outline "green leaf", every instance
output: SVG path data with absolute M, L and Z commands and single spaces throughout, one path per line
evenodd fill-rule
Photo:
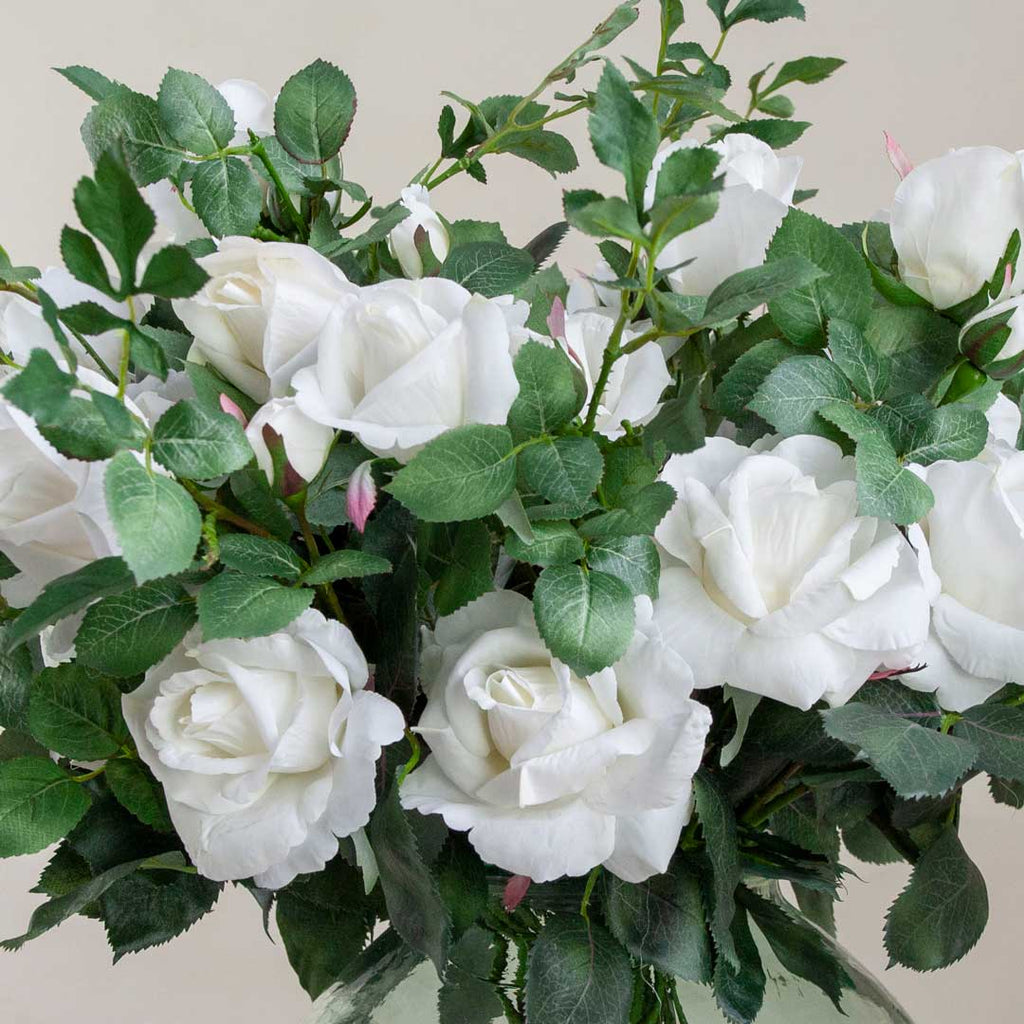
M 276 920 L 289 961 L 305 991 L 314 999 L 335 981 L 349 963 L 363 949 L 373 918 L 366 910 L 361 871 L 345 863 L 341 857 L 336 857 L 319 873 L 301 875 L 276 895 Z
M 787 18 L 805 19 L 805 10 L 800 0 L 740 0 L 727 15 L 726 10 L 729 0 L 708 0 L 708 5 L 715 14 L 723 31 L 746 20 L 755 20 L 770 23 Z
M 371 819 L 370 837 L 380 872 L 380 880 L 391 924 L 402 938 L 414 949 L 430 957 L 439 973 L 443 972 L 451 937 L 451 920 L 447 909 L 441 899 L 437 884 L 422 853 L 415 833 L 399 802 L 398 783 L 392 786 L 387 798 L 379 803 Z
M 966 461 L 975 458 L 984 448 L 988 435 L 988 423 L 983 411 L 960 402 L 935 408 L 922 395 L 903 395 L 894 398 L 872 410 L 872 415 L 884 428 L 896 452 L 904 461 L 926 466 L 940 460 Z
M 118 292 L 111 284 L 106 266 L 95 242 L 90 236 L 66 225 L 62 230 L 60 246 L 61 256 L 68 270 L 76 279 L 108 295 L 114 296 Z M 8 280 L 7 275 L 0 270 L 0 279 Z
M 231 156 L 222 159 L 203 162 L 198 165 L 192 177 L 192 196 L 196 213 L 213 236 L 250 235 L 259 223 L 263 204 L 263 194 L 258 180 L 247 164 L 237 157 Z
M 251 576 L 228 570 L 206 583 L 199 591 L 197 604 L 199 620 L 205 640 L 224 638 L 243 638 L 269 635 L 285 628 L 313 603 L 314 593 L 313 589 L 284 587 L 270 579 Z
M 59 74 L 95 101 L 101 101 L 123 87 L 91 68 L 80 65 L 74 65 L 55 69 Z
M 183 147 L 193 153 L 205 156 L 215 153 L 229 145 L 235 132 L 235 119 L 230 105 L 215 88 L 198 75 L 173 68 L 167 71 L 159 87 L 157 106 L 161 119 L 173 138 Z
M 964 711 L 961 720 L 953 727 L 953 734 L 971 742 L 978 749 L 977 768 L 1005 780 L 1024 782 L 1024 709 L 996 704 L 975 706 Z
M 534 613 L 540 634 L 553 654 L 581 676 L 590 675 L 615 663 L 625 652 L 633 638 L 634 620 L 633 596 L 628 586 L 619 579 L 601 572 L 588 571 L 576 565 L 559 565 L 544 569 L 537 581 L 534 593 Z
M 200 539 L 201 519 L 198 509 L 186 490 L 173 480 L 148 472 L 130 452 L 120 452 L 108 465 L 104 480 L 107 507 L 126 562 L 139 583 L 184 571 L 190 566 Z
M 133 586 L 135 580 L 122 558 L 112 556 L 95 561 L 46 585 L 41 594 L 6 630 L 5 639 L 8 650 L 12 650 L 40 632 L 43 628 L 78 611 L 99 598 L 118 593 Z
M 733 421 L 740 421 L 749 414 L 747 408 L 763 382 L 776 367 L 798 353 L 797 349 L 787 342 L 776 338 L 770 338 L 754 345 L 735 360 L 724 375 L 713 397 L 713 408 Z
M 847 744 L 871 763 L 900 796 L 907 798 L 945 795 L 972 768 L 978 757 L 978 749 L 965 739 L 943 734 L 914 722 L 862 704 L 852 703 L 820 713 L 828 735 Z
M 828 345 L 834 361 L 850 381 L 860 398 L 873 402 L 881 398 L 889 387 L 892 371 L 892 363 L 869 344 L 862 330 L 852 323 L 839 319 L 832 319 L 828 326 Z
M 835 438 L 834 426 L 817 414 L 819 410 L 830 403 L 838 401 L 852 403 L 855 396 L 844 374 L 830 360 L 814 355 L 798 355 L 785 360 L 769 373 L 747 406 L 751 411 L 761 416 L 787 436 L 810 433 Z
M 289 580 L 296 580 L 304 570 L 302 560 L 287 544 L 273 539 L 239 533 L 225 535 L 219 538 L 220 559 L 223 564 L 242 573 L 258 576 L 271 576 Z
M 742 902 L 784 967 L 795 975 L 812 983 L 822 990 L 842 1014 L 841 1002 L 843 990 L 851 986 L 852 982 L 833 952 L 822 942 L 820 934 L 815 928 L 795 915 L 788 912 L 781 906 L 744 887 L 739 890 Z
M 798 141 L 812 125 L 808 122 L 776 118 L 763 118 L 730 125 L 717 135 L 721 137 L 737 133 L 754 136 L 774 149 L 783 149 Z
M 113 756 L 128 739 L 128 732 L 121 713 L 121 692 L 111 680 L 75 663 L 68 663 L 43 670 L 33 683 L 30 691 L 29 724 L 33 736 L 47 747 L 69 758 L 81 761 L 99 760 Z
M 932 491 L 921 479 L 901 465 L 892 446 L 885 437 L 878 434 L 868 434 L 858 441 L 856 455 L 859 505 L 861 514 L 890 520 L 902 526 L 917 522 L 929 512 L 935 502 Z
M 861 255 L 840 231 L 808 213 L 792 208 L 774 236 L 768 250 L 768 263 L 785 256 L 800 256 L 815 263 L 826 275 L 804 288 L 795 290 L 769 303 L 769 310 L 774 321 L 790 341 L 801 347 L 823 347 L 826 342 L 826 327 L 829 319 L 841 319 L 862 328 L 866 326 L 872 309 L 872 292 L 870 274 Z
M 891 844 L 877 827 L 867 819 L 842 829 L 843 846 L 854 857 L 866 863 L 877 864 L 897 863 L 903 860 L 902 856 Z
M 505 427 L 486 425 L 468 425 L 450 430 L 431 442 L 406 466 L 397 473 L 386 489 L 419 518 L 429 522 L 454 522 L 480 518 L 495 511 L 515 489 L 516 465 L 510 431 Z
M 956 962 L 975 946 L 988 921 L 988 898 L 983 876 L 967 855 L 953 827 L 946 826 L 939 838 L 925 850 L 915 867 L 909 883 L 890 908 L 885 924 L 885 945 L 890 957 L 890 964 L 899 964 L 920 971 L 936 970 Z
M 532 258 L 526 251 L 498 242 L 474 242 L 452 249 L 440 270 L 440 276 L 460 284 L 469 291 L 488 297 L 494 297 L 514 292 L 532 276 L 536 268 Z
M 891 381 L 885 397 L 926 391 L 941 378 L 957 354 L 957 327 L 953 322 L 930 309 L 918 307 L 902 307 L 880 304 L 873 309 L 865 329 L 866 341 L 878 352 L 892 363 Z
M 27 648 L 14 649 L 9 640 L 11 623 L 0 625 L 0 728 L 24 731 L 28 729 L 28 714 L 29 692 L 34 670 L 31 654 Z
M 579 503 L 590 497 L 600 482 L 604 466 L 602 455 L 595 441 L 591 437 L 566 436 L 530 445 L 519 454 L 519 465 L 523 478 L 531 489 L 551 502 Z
M 575 384 L 573 365 L 562 349 L 535 341 L 527 341 L 515 356 L 514 366 L 519 385 L 519 392 L 509 412 L 508 423 L 516 440 L 552 433 L 567 423 L 580 411 L 582 402 Z
M 288 514 L 287 507 L 273 494 L 265 474 L 259 468 L 251 467 L 231 475 L 229 483 L 232 494 L 245 511 L 246 515 L 254 522 L 268 530 L 278 540 L 290 540 L 293 532 L 293 523 Z
M 127 954 L 163 944 L 188 930 L 193 924 L 212 909 L 221 891 L 221 884 L 198 875 L 172 871 L 160 872 L 140 871 L 114 882 L 102 898 L 102 916 L 115 964 Z
M 716 779 L 704 768 L 694 778 L 695 808 L 702 826 L 712 873 L 711 903 L 709 924 L 719 956 L 733 968 L 739 968 L 741 964 L 731 928 L 736 910 L 735 895 L 740 879 L 740 867 L 736 821 L 731 804 Z
M 275 133 L 282 146 L 296 159 L 306 164 L 323 164 L 337 154 L 348 136 L 356 112 L 356 94 L 350 78 L 334 65 L 322 60 L 316 60 L 290 78 L 283 86 L 276 100 L 274 115 Z
M 590 37 L 574 51 L 559 67 L 554 73 L 548 76 L 551 82 L 562 78 L 571 83 L 578 68 L 593 59 L 592 54 L 597 51 L 606 47 L 616 38 L 636 21 L 639 15 L 636 8 L 639 0 L 628 0 L 618 5 L 607 18 L 596 27 Z
M 566 203 L 565 210 L 567 219 L 570 225 L 583 233 L 598 237 L 614 236 L 646 245 L 647 238 L 640 224 L 634 207 L 621 198 L 613 197 L 589 202 L 581 206 Z
M 650 228 L 652 249 L 656 255 L 674 238 L 709 221 L 715 216 L 718 206 L 718 195 L 712 194 L 676 196 L 659 201 L 650 212 Z
M 711 325 L 730 320 L 763 304 L 774 300 L 796 289 L 804 288 L 825 275 L 824 271 L 800 255 L 788 255 L 757 267 L 741 271 L 728 278 L 715 288 L 708 298 L 702 323 Z
M 654 542 L 650 536 L 634 536 L 594 541 L 588 546 L 586 557 L 590 568 L 618 578 L 627 585 L 634 596 L 647 595 L 653 599 L 657 597 L 660 574 L 660 559 Z
M 104 777 L 110 789 L 120 804 L 142 822 L 158 831 L 169 832 L 173 830 L 162 788 L 145 765 L 140 760 L 120 758 L 108 762 Z
M 72 375 L 62 371 L 51 354 L 43 349 L 32 349 L 28 362 L 20 372 L 7 381 L 1 390 L 5 398 L 43 426 L 59 421 L 70 401 L 72 388 L 77 387 L 77 379 Z
M 478 520 L 459 524 L 451 551 L 451 561 L 439 578 L 434 597 L 437 613 L 442 616 L 450 614 L 482 595 L 494 589 L 491 552 L 491 533 L 485 524 Z
M 181 401 L 174 405 L 161 416 L 153 429 L 153 456 L 164 466 L 179 476 L 191 479 L 208 479 L 233 472 L 244 467 L 253 457 L 245 432 L 236 419 L 224 413 L 211 413 L 195 401 Z
M 678 396 L 663 403 L 657 414 L 644 428 L 644 451 L 653 452 L 662 444 L 666 454 L 688 453 L 703 447 L 706 441 L 707 423 L 701 403 L 701 383 L 699 379 L 691 379 L 684 382 Z
M 171 245 L 159 250 L 147 263 L 140 286 L 140 291 L 166 298 L 187 298 L 198 292 L 209 279 L 207 274 L 183 246 Z
M 509 533 L 505 539 L 505 549 L 510 556 L 520 561 L 542 566 L 547 566 L 571 563 L 584 557 L 583 541 L 569 522 L 554 521 L 533 523 L 533 543 L 526 543 L 514 533 Z
M 555 132 L 539 129 L 511 134 L 494 149 L 495 153 L 509 153 L 526 160 L 550 172 L 552 176 L 567 173 L 576 170 L 579 164 L 577 155 L 571 142 L 564 136 Z
M 318 562 L 299 577 L 300 582 L 310 586 L 347 578 L 358 578 L 391 572 L 391 562 L 383 558 L 360 550 L 349 549 L 335 551 L 324 555 Z
M 156 101 L 149 97 L 120 86 L 92 108 L 83 123 L 80 133 L 94 165 L 113 148 L 123 152 L 133 179 L 140 186 L 175 176 L 187 154 L 174 143 L 163 124 L 159 114 Z
M 505 942 L 485 927 L 472 926 L 461 938 L 453 949 L 452 960 L 447 969 L 438 998 L 438 1012 L 444 1024 L 474 1024 L 478 1022 L 500 1020 L 504 1017 L 504 1010 L 495 985 L 489 980 L 502 965 L 505 955 Z
M 579 526 L 580 534 L 590 540 L 596 540 L 652 533 L 676 501 L 676 493 L 671 486 L 663 481 L 656 481 L 637 491 L 632 497 L 627 508 L 617 508 L 585 520 Z
M 772 118 L 791 118 L 795 112 L 795 105 L 791 99 L 780 94 L 759 100 L 756 109 Z
M 141 673 L 170 654 L 196 621 L 195 601 L 180 584 L 170 579 L 160 579 L 131 590 L 104 598 L 89 608 L 78 631 L 75 642 L 78 661 L 82 664 L 116 677 L 130 677 Z
M 1011 780 L 994 777 L 989 778 L 989 789 L 994 802 L 1018 809 L 1024 808 L 1024 784 Z
M 184 866 L 184 860 L 180 852 L 174 851 L 151 858 L 141 858 L 118 864 L 103 871 L 85 884 L 64 895 L 57 896 L 37 908 L 32 914 L 27 932 L 23 935 L 2 941 L 0 947 L 12 951 L 20 949 L 25 943 L 40 936 L 96 902 L 117 882 L 143 867 L 174 870 Z M 77 791 L 82 792 L 82 786 L 73 786 Z
M 621 172 L 625 176 L 627 197 L 638 212 L 642 212 L 645 187 L 660 140 L 659 130 L 653 114 L 633 93 L 623 75 L 609 62 L 605 67 L 596 91 L 594 107 L 589 119 L 589 132 L 595 154 L 603 164 Z
M 753 1024 L 761 1010 L 765 994 L 766 978 L 757 946 L 751 932 L 746 911 L 742 906 L 738 906 L 730 928 L 730 936 L 738 954 L 738 966 L 733 966 L 726 957 L 720 955 L 715 958 L 713 980 L 715 999 L 724 1016 L 733 1024 Z
M 86 177 L 80 179 L 74 190 L 74 206 L 83 226 L 104 245 L 113 258 L 119 274 L 121 294 L 129 294 L 133 289 L 138 257 L 155 229 L 156 218 L 141 196 L 127 169 L 110 153 L 104 153 L 97 159 L 93 179 Z
M 89 793 L 80 785 L 74 782 L 67 771 L 48 759 L 27 757 L 0 762 L 0 858 L 38 852 L 64 836 L 78 823 L 90 805 Z
M 761 92 L 770 93 L 795 82 L 807 84 L 815 84 L 825 80 L 847 62 L 838 58 L 809 56 L 784 63 L 769 86 Z
M 631 884 L 609 875 L 606 884 L 605 916 L 611 932 L 637 961 L 651 964 L 664 973 L 703 984 L 710 982 L 712 969 L 712 950 L 704 918 L 699 878 L 677 858 L 670 870 L 638 884 Z
M 654 203 L 678 196 L 704 193 L 718 190 L 720 183 L 715 181 L 715 173 L 721 161 L 720 155 L 712 149 L 705 147 L 693 147 L 679 150 L 670 154 L 660 166 L 655 182 Z
M 633 991 L 633 973 L 627 952 L 604 928 L 577 915 L 549 918 L 530 952 L 526 975 L 526 1011 L 530 1024 L 620 1024 L 628 1019 Z

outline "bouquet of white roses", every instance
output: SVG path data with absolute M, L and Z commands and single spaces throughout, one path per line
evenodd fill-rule
M 1024 368 L 1024 173 L 1020 155 L 989 147 L 957 150 L 915 168 L 891 139 L 888 151 L 902 179 L 888 219 L 834 227 L 800 209 L 799 158 L 777 155 L 805 132 L 787 92 L 827 79 L 843 61 L 811 56 L 756 73 L 739 108 L 720 52 L 733 27 L 805 15 L 800 0 L 707 0 L 722 28 L 716 49 L 681 39 L 681 0 L 660 0 L 661 48 L 649 62 L 602 60 L 602 51 L 638 18 L 638 0 L 628 0 L 527 94 L 452 100 L 439 115 L 439 155 L 387 206 L 345 175 L 341 156 L 357 110 L 354 86 L 337 66 L 318 60 L 287 80 L 273 101 L 255 85 L 169 70 L 154 99 L 79 65 L 60 72 L 94 101 L 81 130 L 95 169 L 75 187 L 76 226 L 61 233 L 62 267 L 39 272 L 0 255 L 0 618 L 0 857 L 57 847 L 36 889 L 47 897 L 11 950 L 78 913 L 101 920 L 115 958 L 168 941 L 212 909 L 225 882 L 246 886 L 264 910 L 322 1021 L 366 1021 L 410 975 L 429 969 L 443 1021 L 612 1024 L 703 1021 L 702 990 L 730 1022 L 753 1022 L 777 995 L 765 977 L 781 967 L 839 1010 L 861 984 L 830 938 L 844 871 L 839 846 L 864 862 L 909 861 L 914 873 L 884 923 L 891 960 L 922 971 L 954 963 L 976 943 L 988 916 L 985 883 L 957 837 L 963 784 L 983 772 L 998 802 L 1024 806 L 1024 453 L 1018 451 Z M 564 222 L 499 224 L 444 217 L 437 187 L 463 172 L 485 184 L 491 160 L 518 156 L 555 175 L 576 170 L 578 155 L 555 121 L 586 115 L 595 157 L 622 176 L 619 194 L 566 190 Z M 568 282 L 552 259 L 568 228 L 594 238 L 601 257 L 592 275 Z

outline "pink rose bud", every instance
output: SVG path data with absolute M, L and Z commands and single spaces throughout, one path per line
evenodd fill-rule
M 566 312 L 564 304 L 560 297 L 556 296 L 553 301 L 550 313 L 547 319 L 547 324 L 551 337 L 557 339 L 565 337 L 565 320 Z
M 503 896 L 503 908 L 510 913 L 515 910 L 525 897 L 532 883 L 530 877 L 519 875 L 514 875 L 507 881 Z
M 884 132 L 887 156 L 902 181 L 914 168 L 914 164 L 909 159 L 900 145 L 888 132 Z
M 346 510 L 349 518 L 360 533 L 364 532 L 367 520 L 375 507 L 377 499 L 377 488 L 372 475 L 372 460 L 368 460 L 359 465 L 350 478 L 347 491 Z
M 895 678 L 920 671 L 925 666 L 916 666 L 899 669 L 880 670 L 873 673 L 868 677 L 868 682 L 879 681 Z
M 221 393 L 219 399 L 220 406 L 223 412 L 231 416 L 237 420 L 244 429 L 247 425 L 247 419 L 243 411 L 227 394 Z

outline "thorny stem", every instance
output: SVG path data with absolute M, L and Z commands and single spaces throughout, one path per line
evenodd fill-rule
M 298 508 L 296 514 L 305 544 L 308 551 L 311 564 L 316 564 L 320 558 L 320 553 L 316 538 L 306 517 L 304 509 Z M 319 585 L 317 589 L 330 608 L 337 621 L 344 623 L 345 617 L 335 590 L 329 581 Z
M 305 223 L 294 205 L 286 187 L 277 170 L 268 155 L 263 141 L 250 129 L 249 133 L 251 145 L 248 149 L 263 165 L 275 187 L 282 207 L 303 241 L 308 241 L 308 232 Z

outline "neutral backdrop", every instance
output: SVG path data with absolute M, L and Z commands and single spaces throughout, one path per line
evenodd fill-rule
M 360 181 L 384 203 L 436 152 L 436 122 L 442 88 L 473 98 L 528 89 L 613 6 L 613 0 L 229 0 L 38 0 L 4 7 L 0 67 L 0 240 L 16 262 L 45 266 L 56 258 L 60 226 L 73 220 L 70 198 L 74 182 L 89 166 L 76 132 L 90 102 L 49 68 L 82 62 L 151 94 L 168 64 L 195 71 L 215 82 L 234 76 L 258 80 L 272 94 L 289 74 L 319 55 L 346 68 L 359 91 L 359 114 L 346 153 L 346 176 Z M 990 143 L 1014 150 L 1024 145 L 1020 108 L 1024 77 L 1020 46 L 1024 7 L 1016 0 L 807 0 L 807 23 L 745 24 L 734 30 L 722 55 L 740 86 L 766 63 L 810 54 L 844 56 L 850 64 L 825 85 L 790 88 L 800 117 L 816 125 L 796 147 L 806 160 L 802 185 L 823 190 L 810 207 L 835 222 L 862 218 L 889 204 L 896 181 L 882 150 L 882 130 L 889 129 L 918 162 L 956 145 Z M 0 954 L 0 1019 L 11 1024 L 180 1024 L 297 1024 L 307 1004 L 280 949 L 263 936 L 258 909 L 247 894 L 231 889 L 214 912 L 167 948 L 135 955 L 112 968 L 100 925 L 78 918 L 16 954 Z M 884 979 L 919 1024 L 1011 1024 L 1023 1018 L 1018 971 L 1024 932 L 1024 889 L 1019 880 L 1024 851 L 1024 819 L 990 802 L 983 785 L 973 784 L 964 803 L 964 842 L 989 881 L 991 922 L 979 946 L 960 964 L 935 976 L 890 969 Z M 435 200 L 446 215 L 503 220 L 512 240 L 524 241 L 559 216 L 560 186 L 537 169 L 507 157 L 491 161 L 489 188 L 462 177 L 441 187 Z M 884 910 L 906 882 L 906 867 L 874 868 L 850 862 L 856 871 L 840 914 L 841 938 L 876 973 L 887 966 L 881 939 Z M 46 859 L 43 855 L 0 864 L 0 937 L 19 933 L 38 898 L 27 894 Z M 655 47 L 656 0 L 644 0 L 647 18 L 615 47 L 648 63 Z M 686 0 L 688 36 L 712 47 L 718 34 L 702 0 Z M 584 125 L 564 122 L 585 157 L 581 181 L 596 188 L 607 178 L 587 158 Z M 587 269 L 595 258 L 585 239 L 574 238 L 563 247 L 563 267 Z

